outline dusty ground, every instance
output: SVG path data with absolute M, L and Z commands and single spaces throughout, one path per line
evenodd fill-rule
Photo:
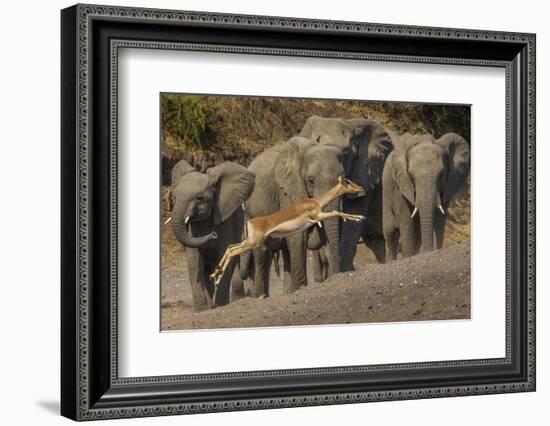
M 163 279 L 171 291 L 163 293 L 162 326 L 164 330 L 242 327 L 356 323 L 427 320 L 466 319 L 470 317 L 470 242 L 464 242 L 448 248 L 383 265 L 375 264 L 366 264 L 355 272 L 338 274 L 323 283 L 314 283 L 292 294 L 282 294 L 280 284 L 275 286 L 272 297 L 265 299 L 244 298 L 226 306 L 195 314 L 190 307 L 189 286 L 181 268 L 168 268 L 163 271 Z

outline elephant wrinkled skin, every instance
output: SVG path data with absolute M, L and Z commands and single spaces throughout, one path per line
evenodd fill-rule
M 230 298 L 237 298 L 244 295 L 243 283 L 234 261 L 230 267 L 230 272 L 226 274 L 216 289 L 209 277 L 223 255 L 228 245 L 240 242 L 244 223 L 244 215 L 241 205 L 252 193 L 254 186 L 254 174 L 244 167 L 232 162 L 226 162 L 211 168 L 204 173 L 198 172 L 183 159 L 172 168 L 172 185 L 171 190 L 173 205 L 171 220 L 172 229 L 177 239 L 185 248 L 191 290 L 195 310 L 199 311 L 228 303 Z
M 281 142 L 259 154 L 250 165 L 248 169 L 256 175 L 255 189 L 250 198 L 245 204 L 247 218 L 270 215 L 300 199 L 313 197 L 324 193 L 336 185 L 339 176 L 344 176 L 343 156 L 340 150 L 334 147 L 320 145 L 307 138 L 294 137 L 285 142 Z M 323 249 L 334 266 L 340 263 L 339 257 L 340 235 L 338 218 L 331 218 L 322 222 L 322 227 L 281 239 L 267 238 L 264 248 L 252 250 L 252 255 L 243 255 L 241 273 L 243 277 L 253 277 L 253 283 L 249 293 L 254 297 L 269 296 L 269 271 L 274 253 L 282 250 L 284 270 L 284 292 L 292 292 L 302 286 L 307 285 L 306 258 L 306 244 L 312 244 L 319 249 Z M 325 210 L 339 210 L 340 201 L 336 199 Z M 308 243 L 308 232 L 312 233 Z
M 431 135 L 427 134 L 415 136 L 406 134 L 401 137 L 387 160 L 383 175 L 383 223 L 387 258 L 395 261 L 399 247 L 404 258 L 419 253 L 433 250 L 435 237 L 435 248 L 440 249 L 443 245 L 445 225 L 451 200 L 465 186 L 470 168 L 470 153 L 469 146 L 462 136 L 455 133 L 447 133 L 437 140 Z
M 337 266 L 331 265 L 322 250 L 313 253 L 314 267 L 316 274 L 316 280 L 321 281 L 327 278 L 333 272 L 354 270 L 353 260 L 355 256 L 357 244 L 360 238 L 374 253 L 378 261 L 382 263 L 385 261 L 385 248 L 382 224 L 382 192 L 381 183 L 383 167 L 387 157 L 393 148 L 392 139 L 396 137 L 395 133 L 375 122 L 364 119 L 325 118 L 318 116 L 311 116 L 306 122 L 300 134 L 313 140 L 322 145 L 334 146 L 341 150 L 344 156 L 344 170 L 347 178 L 363 187 L 364 193 L 356 196 L 346 196 L 343 200 L 343 212 L 366 216 L 364 223 L 348 222 L 341 223 L 341 264 Z

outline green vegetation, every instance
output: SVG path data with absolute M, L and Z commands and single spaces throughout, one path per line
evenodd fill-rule
M 356 118 L 361 117 L 377 121 L 387 127 L 402 133 L 407 132 L 415 134 L 427 132 L 437 137 L 449 131 L 454 131 L 469 139 L 470 129 L 470 106 L 436 105 L 405 103 L 278 98 L 223 96 L 206 96 L 163 94 L 161 98 L 162 110 L 162 132 L 163 136 L 162 151 L 164 164 L 169 168 L 179 159 L 184 158 L 200 170 L 227 160 L 235 161 L 246 166 L 261 151 L 279 141 L 285 140 L 299 133 L 307 118 L 315 114 L 326 117 Z
M 162 94 L 161 99 L 163 143 L 163 154 L 169 158 L 174 159 L 178 159 L 183 157 L 187 149 L 192 148 L 206 148 L 206 140 L 203 135 L 206 127 L 206 115 L 201 101 L 201 97 L 197 96 L 187 96 L 167 94 Z

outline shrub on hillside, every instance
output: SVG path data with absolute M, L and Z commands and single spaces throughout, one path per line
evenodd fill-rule
M 170 94 L 164 94 L 161 96 L 162 112 L 163 154 L 170 158 L 180 158 L 187 149 L 192 148 L 205 148 L 205 140 L 203 136 L 206 126 L 206 116 L 199 96 L 185 96 Z

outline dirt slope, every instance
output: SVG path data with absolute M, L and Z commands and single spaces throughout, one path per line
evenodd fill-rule
M 338 274 L 323 283 L 313 283 L 293 294 L 278 294 L 266 299 L 245 298 L 219 308 L 195 314 L 190 308 L 182 303 L 163 303 L 162 316 L 162 330 L 256 327 L 298 325 L 357 323 L 398 321 L 465 319 L 470 318 L 470 242 L 466 241 L 448 248 L 382 265 L 368 264 L 355 272 Z M 164 272 L 163 280 L 171 280 L 182 273 L 175 268 Z M 181 282 L 174 287 L 181 291 L 189 284 Z

